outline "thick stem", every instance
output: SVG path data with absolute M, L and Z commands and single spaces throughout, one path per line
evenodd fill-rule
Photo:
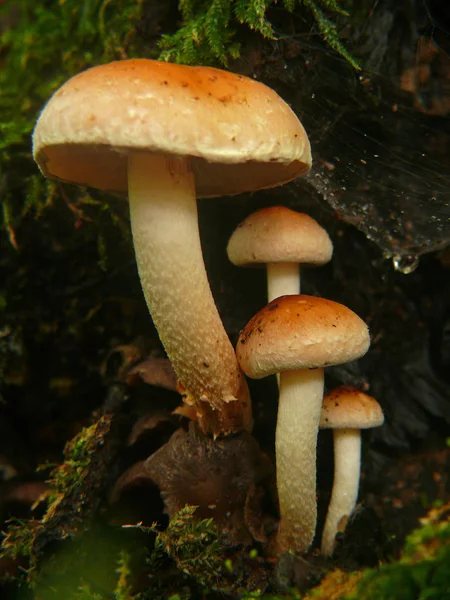
M 281 372 L 280 390 L 276 439 L 277 484 L 279 497 L 281 519 L 277 539 L 278 552 L 291 551 L 297 553 L 302 553 L 308 550 L 314 538 L 317 518 L 316 485 L 316 452 L 324 383 L 323 368 Z
M 343 518 L 350 516 L 356 504 L 359 488 L 361 453 L 361 435 L 359 429 L 335 429 L 333 433 L 334 441 L 334 477 L 332 493 L 322 536 L 321 551 L 326 556 L 332 556 L 335 544 L 335 536 L 340 528 L 340 524 Z
M 129 157 L 129 194 L 131 221 L 135 251 L 142 287 L 152 317 L 168 356 L 180 381 L 187 402 L 195 407 L 202 430 L 216 434 L 227 433 L 249 427 L 251 418 L 248 391 L 245 380 L 239 368 L 233 348 L 224 329 L 210 289 L 204 265 L 199 235 L 194 177 L 187 160 L 136 153 Z
M 298 263 L 268 263 L 266 267 L 267 272 L 268 303 L 277 298 L 284 295 L 296 295 L 300 293 L 300 268 Z

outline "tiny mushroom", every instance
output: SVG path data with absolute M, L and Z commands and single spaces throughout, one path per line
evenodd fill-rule
M 317 515 L 316 492 L 316 449 L 323 394 L 324 376 L 324 367 L 353 360 L 363 355 L 367 351 L 370 342 L 367 326 L 356 314 L 343 305 L 321 298 L 302 295 L 287 295 L 274 300 L 255 315 L 240 334 L 237 347 L 237 356 L 242 369 L 249 377 L 258 379 L 274 373 L 280 373 L 279 405 L 276 432 L 276 453 L 277 483 L 281 517 L 277 540 L 277 552 L 293 551 L 297 553 L 306 552 L 314 539 Z
M 280 296 L 300 293 L 300 264 L 307 266 L 317 266 L 325 264 L 331 260 L 333 249 L 332 243 L 326 231 L 309 215 L 295 211 L 283 206 L 274 206 L 261 209 L 250 215 L 240 223 L 231 236 L 227 248 L 228 257 L 232 263 L 238 266 L 253 266 L 266 264 L 267 274 L 268 302 Z
M 322 535 L 321 551 L 324 556 L 331 556 L 334 550 L 336 533 L 345 526 L 346 517 L 350 516 L 356 504 L 359 488 L 361 453 L 361 435 L 360 430 L 379 426 L 384 422 L 383 412 L 377 401 L 372 397 L 350 386 L 340 386 L 324 397 L 320 422 L 320 429 L 329 428 L 333 430 L 334 452 L 334 478 L 331 498 Z
M 310 146 L 304 129 L 293 111 L 273 90 L 250 78 L 209 67 L 191 67 L 144 59 L 130 59 L 94 67 L 72 78 L 56 91 L 41 113 L 33 134 L 33 155 L 43 174 L 48 177 L 121 194 L 128 194 L 135 253 L 144 294 L 159 335 L 179 379 L 185 401 L 194 407 L 202 431 L 217 435 L 251 427 L 251 414 L 248 389 L 214 302 L 203 262 L 198 226 L 196 197 L 226 196 L 281 185 L 307 172 L 311 164 Z

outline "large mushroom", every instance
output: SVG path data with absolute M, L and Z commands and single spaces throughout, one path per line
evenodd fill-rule
M 311 164 L 309 141 L 301 124 L 291 109 L 273 90 L 249 78 L 212 68 L 182 66 L 144 59 L 132 59 L 94 67 L 70 79 L 53 95 L 40 116 L 33 135 L 33 155 L 44 176 L 122 194 L 128 194 L 135 251 L 144 294 L 159 335 L 180 381 L 186 402 L 194 406 L 202 430 L 218 435 L 249 427 L 251 420 L 248 390 L 213 300 L 204 266 L 198 229 L 196 196 L 211 197 L 235 194 L 281 185 L 306 172 Z
M 324 386 L 324 367 L 351 361 L 363 355 L 368 349 L 370 340 L 366 324 L 353 312 L 343 305 L 321 298 L 302 295 L 289 295 L 275 299 L 254 316 L 241 333 L 237 345 L 237 355 L 241 368 L 251 378 L 259 379 L 271 374 L 280 373 L 279 403 L 276 433 L 276 454 L 277 484 L 281 517 L 277 540 L 278 552 L 292 551 L 298 553 L 307 552 L 314 538 L 317 518 L 316 487 L 316 450 Z
M 326 395 L 323 400 L 320 424 L 321 429 L 329 428 L 333 430 L 334 450 L 334 478 L 331 498 L 322 535 L 321 550 L 326 557 L 332 555 L 334 549 L 336 533 L 342 528 L 342 522 L 350 516 L 356 504 L 358 495 L 361 465 L 361 429 L 365 429 L 379 426 L 384 423 L 384 415 L 379 403 L 372 397 L 351 386 L 340 386 Z
M 326 231 L 310 216 L 282 206 L 273 206 L 260 209 L 247 217 L 239 224 L 229 239 L 227 253 L 231 262 L 238 266 L 254 266 L 265 265 L 267 272 L 268 302 L 282 295 L 299 294 L 301 290 L 300 266 L 317 266 L 325 264 L 331 260 L 333 249 L 332 243 Z

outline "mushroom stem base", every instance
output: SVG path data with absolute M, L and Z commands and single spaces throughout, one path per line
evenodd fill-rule
M 308 550 L 314 538 L 317 518 L 316 485 L 316 456 L 317 440 L 323 395 L 324 377 L 322 368 L 281 372 L 280 378 L 280 391 L 276 437 L 276 451 L 277 483 L 281 517 L 277 540 L 278 553 L 289 551 L 302 554 Z
M 321 551 L 324 556 L 331 556 L 334 550 L 336 533 L 345 529 L 345 518 L 350 516 L 356 504 L 359 488 L 361 453 L 361 434 L 359 429 L 342 428 L 333 430 L 334 448 L 334 478 L 331 498 L 322 535 Z

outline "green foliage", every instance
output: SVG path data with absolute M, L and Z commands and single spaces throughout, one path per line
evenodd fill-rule
M 84 533 L 76 539 L 70 538 L 50 549 L 37 565 L 34 560 L 36 534 L 43 529 L 42 522 L 36 520 L 24 521 L 13 520 L 8 523 L 8 531 L 3 541 L 1 557 L 30 559 L 27 570 L 20 571 L 24 577 L 23 586 L 34 592 L 36 598 L 43 600 L 105 600 L 113 598 L 115 600 L 133 600 L 131 581 L 130 556 L 129 551 L 133 550 L 124 538 L 120 538 L 110 528 L 99 525 Z M 122 544 L 128 545 L 125 551 Z
M 131 587 L 130 583 L 131 573 L 129 564 L 130 562 L 130 558 L 129 554 L 121 550 L 117 564 L 116 572 L 118 576 L 117 584 L 114 593 L 114 600 L 131 600 Z
M 175 562 L 178 570 L 197 581 L 200 585 L 214 589 L 225 568 L 218 532 L 212 519 L 197 520 L 194 516 L 196 507 L 187 505 L 174 515 L 165 531 L 158 531 L 155 525 L 151 528 L 157 535 L 151 561 L 156 562 L 161 561 L 166 554 Z
M 6 150 L 16 145 L 20 145 L 31 132 L 34 125 L 36 104 L 45 102 L 54 90 L 73 74 L 94 64 L 120 58 L 129 42 L 130 25 L 140 14 L 140 2 L 130 2 L 126 0 L 112 4 L 109 0 L 86 0 L 82 2 L 71 0 L 36 3 L 23 0 L 15 4 L 14 27 L 5 30 L 0 39 L 1 51 L 7 57 L 0 74 L 0 86 L 2 90 L 0 109 L 7 117 L 0 123 L 0 150 Z M 4 6 L 2 11 L 11 10 L 11 6 Z M 55 48 L 61 51 L 55 54 Z
M 0 178 L 5 188 L 0 190 L 4 225 L 8 232 L 11 243 L 15 245 L 14 229 L 20 219 L 33 208 L 38 216 L 54 195 L 55 185 L 38 176 L 31 160 L 30 136 L 39 110 L 57 87 L 74 74 L 90 66 L 125 57 L 134 51 L 134 24 L 141 14 L 142 0 L 118 0 L 114 3 L 109 0 L 51 0 L 44 2 L 31 2 L 27 0 L 17 0 L 13 6 L 8 2 L 0 6 L 0 26 L 4 23 L 4 29 L 0 36 L 0 55 L 2 59 L 0 75 Z M 23 199 L 22 205 L 17 201 Z
M 105 600 L 103 595 L 93 592 L 90 585 L 82 582 L 77 591 L 75 597 L 74 595 L 73 600 Z
M 173 35 L 163 35 L 160 43 L 162 60 L 172 61 L 188 64 L 210 64 L 216 62 L 226 65 L 229 58 L 235 58 L 239 56 L 240 45 L 234 41 L 236 24 L 245 25 L 269 39 L 276 39 L 276 35 L 271 24 L 266 17 L 267 10 L 276 4 L 278 0 L 180 0 L 179 7 L 182 18 L 181 26 Z M 356 69 L 361 68 L 346 49 L 341 40 L 335 23 L 327 16 L 326 12 L 345 16 L 349 15 L 336 0 L 298 0 L 299 4 L 309 10 L 314 17 L 321 35 L 331 48 L 343 56 Z M 297 4 L 297 0 L 283 0 L 283 7 L 291 13 Z
M 47 509 L 42 519 L 12 519 L 8 521 L 1 545 L 0 557 L 7 557 L 13 560 L 19 557 L 29 558 L 29 568 L 27 574 L 27 581 L 31 586 L 36 585 L 41 576 L 47 577 L 46 568 L 41 565 L 41 550 L 50 540 L 57 541 L 72 539 L 78 532 L 76 523 L 83 520 L 85 508 L 89 501 L 89 496 L 98 490 L 91 491 L 88 479 L 92 470 L 93 461 L 99 460 L 98 451 L 103 444 L 105 432 L 109 430 L 110 417 L 103 416 L 91 426 L 85 428 L 66 445 L 64 463 L 52 469 L 49 480 L 49 493 L 46 497 Z M 117 600 L 128 600 L 128 557 L 121 552 L 117 568 L 118 579 L 117 592 L 121 592 L 123 596 L 117 595 Z M 69 552 L 61 552 L 55 560 L 51 562 L 50 577 L 56 581 L 63 570 L 65 580 L 66 574 L 74 565 L 74 561 Z M 84 556 L 84 551 L 78 550 L 78 558 Z M 94 534 L 92 538 L 99 540 L 100 536 Z M 111 568 L 110 562 L 107 568 Z
M 38 520 L 23 520 L 12 518 L 7 523 L 7 531 L 2 533 L 4 537 L 0 549 L 0 558 L 8 558 L 15 560 L 19 557 L 30 557 L 32 552 L 33 542 L 35 538 L 36 528 L 40 525 Z
M 322 0 L 320 3 L 313 0 L 302 0 L 303 4 L 312 12 L 316 21 L 320 34 L 329 46 L 336 52 L 342 56 L 357 70 L 361 69 L 359 64 L 347 50 L 341 41 L 340 36 L 335 23 L 327 17 L 324 11 L 319 4 L 323 4 L 325 8 L 344 16 L 348 16 L 348 13 L 341 8 L 335 0 Z
M 395 600 L 449 600 L 450 593 L 450 504 L 431 510 L 428 517 L 424 519 L 421 527 L 411 533 L 406 540 L 402 557 L 397 563 L 382 565 L 379 569 L 369 570 L 363 575 L 355 593 L 347 597 L 350 600 L 390 600 L 395 589 Z
M 427 520 L 422 527 L 414 531 L 407 537 L 404 548 L 403 559 L 408 562 L 431 558 L 435 556 L 437 551 L 439 552 L 441 547 L 450 548 L 450 505 L 446 504 L 431 510 L 431 514 L 448 513 L 447 520 L 437 523 Z
M 239 45 L 232 41 L 235 34 L 234 30 L 230 29 L 231 13 L 231 0 L 209 0 L 200 3 L 196 3 L 189 0 L 180 0 L 180 9 L 183 20 L 182 26 L 173 35 L 163 35 L 160 42 L 161 53 L 160 58 L 167 61 L 173 61 L 186 64 L 210 64 L 216 61 L 226 65 L 228 57 L 237 58 L 239 54 Z
M 70 441 L 67 444 L 64 451 L 65 457 L 64 463 L 58 466 L 51 471 L 49 481 L 51 492 L 49 499 L 50 507 L 53 502 L 57 502 L 63 497 L 72 494 L 76 489 L 81 487 L 85 478 L 92 456 L 96 448 L 98 433 L 102 426 L 102 420 L 91 425 L 85 428 Z M 53 513 L 50 509 L 48 513 Z
M 133 600 L 130 581 L 131 575 L 129 567 L 129 554 L 123 550 L 117 550 L 118 540 L 108 539 L 108 535 L 105 531 L 97 530 L 98 539 L 94 539 L 92 535 L 86 533 L 86 539 L 80 538 L 76 541 L 68 541 L 43 563 L 32 586 L 36 593 L 36 597 L 46 600 L 103 600 L 109 599 L 120 600 Z M 114 570 L 114 562 L 118 566 Z

